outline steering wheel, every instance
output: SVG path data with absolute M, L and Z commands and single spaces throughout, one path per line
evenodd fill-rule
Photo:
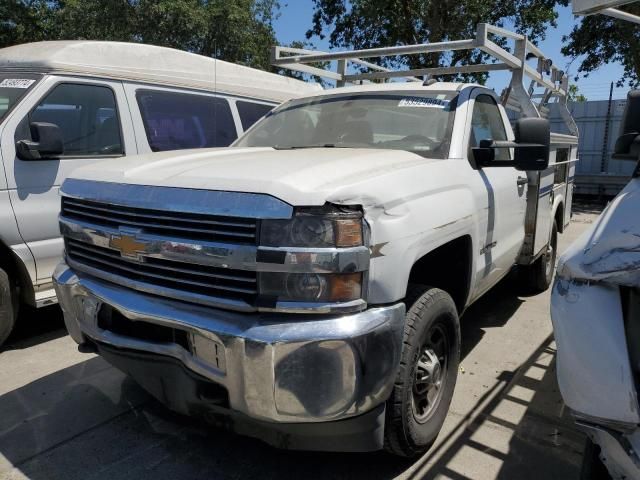
M 122 147 L 120 143 L 116 144 L 112 144 L 104 146 L 99 149 L 99 153 L 102 154 L 107 154 L 118 153 L 121 151 Z
M 401 139 L 400 142 L 405 143 L 405 142 L 420 143 L 425 143 L 429 147 L 438 145 L 435 141 L 426 136 L 418 134 L 411 134 Z

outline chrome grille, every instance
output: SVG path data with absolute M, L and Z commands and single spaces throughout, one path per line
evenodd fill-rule
M 113 249 L 65 238 L 66 257 L 79 269 L 89 269 L 88 273 L 98 272 L 99 277 L 102 272 L 137 283 L 193 294 L 197 294 L 215 298 L 239 300 L 250 305 L 254 304 L 257 296 L 257 272 L 207 266 L 152 257 L 145 257 L 143 263 L 123 257 Z
M 238 244 L 256 245 L 257 220 L 254 219 L 218 216 L 194 213 L 175 213 L 167 211 L 116 205 L 68 197 L 62 197 L 62 216 L 68 219 L 89 224 L 111 228 L 125 227 L 135 229 L 139 229 L 147 233 L 161 235 L 174 238 Z

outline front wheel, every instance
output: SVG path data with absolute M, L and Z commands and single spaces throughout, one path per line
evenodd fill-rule
M 535 293 L 540 293 L 546 291 L 550 286 L 552 282 L 554 272 L 557 253 L 557 246 L 558 234 L 557 225 L 554 220 L 550 239 L 545 251 L 533 264 L 519 267 L 520 272 L 521 282 L 526 289 Z
M 17 304 L 16 291 L 12 284 L 8 275 L 4 270 L 0 269 L 0 345 L 2 345 L 13 329 L 17 315 Z
M 454 391 L 460 357 L 460 327 L 456 306 L 450 295 L 440 289 L 415 285 L 410 287 L 405 301 L 407 308 L 402 356 L 393 391 L 387 405 L 385 429 L 385 449 L 393 454 L 406 457 L 414 457 L 427 451 L 435 440 L 445 420 Z

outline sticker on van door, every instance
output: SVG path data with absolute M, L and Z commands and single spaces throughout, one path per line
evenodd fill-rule
M 30 87 L 36 81 L 32 79 L 3 79 L 0 83 L 0 87 L 20 89 L 26 89 Z

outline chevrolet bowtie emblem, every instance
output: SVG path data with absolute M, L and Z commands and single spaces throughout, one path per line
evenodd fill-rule
M 120 251 L 121 256 L 133 258 L 141 260 L 140 254 L 147 252 L 147 243 L 139 241 L 133 236 L 122 234 L 124 235 L 113 235 L 110 239 L 109 243 L 110 247 Z

